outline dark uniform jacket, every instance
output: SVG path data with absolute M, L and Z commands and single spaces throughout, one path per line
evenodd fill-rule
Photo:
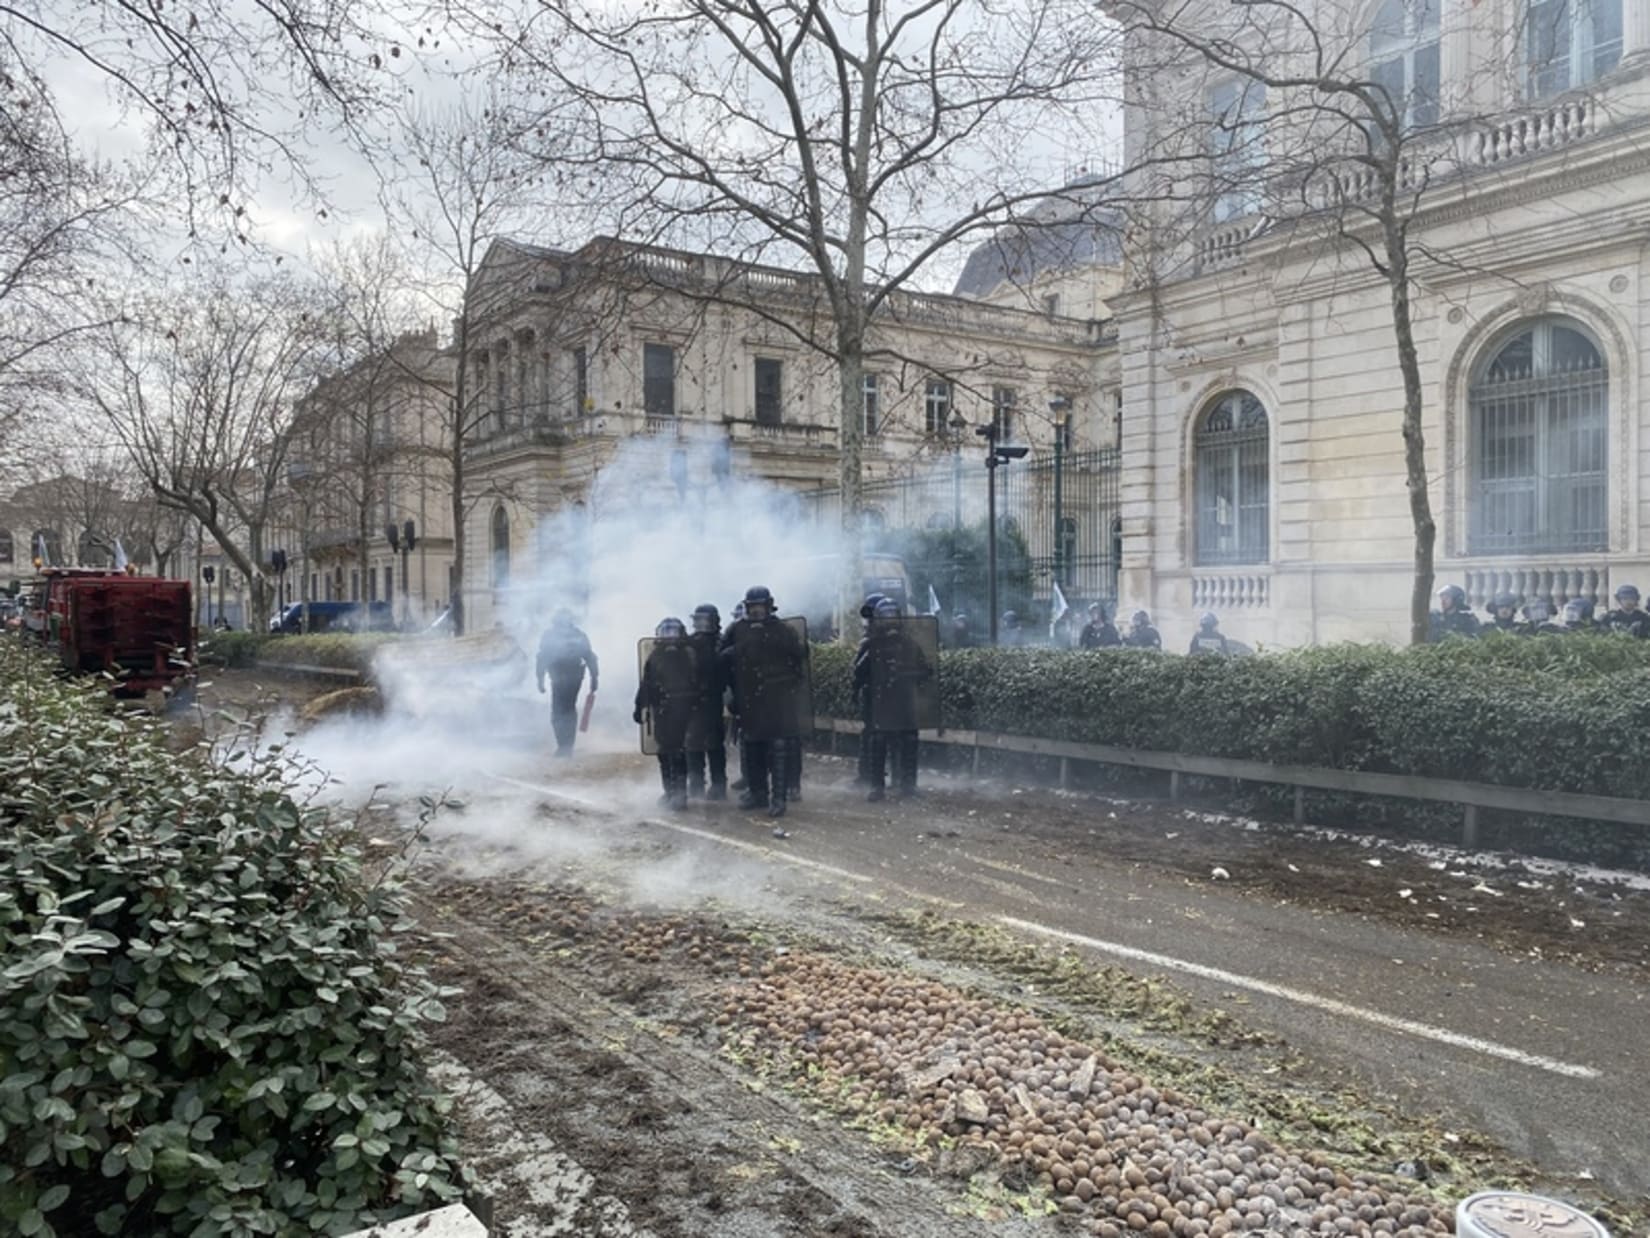
M 1229 653 L 1227 639 L 1219 631 L 1207 632 L 1200 631 L 1192 637 L 1188 651 L 1188 655 L 1207 655 L 1224 656 Z
M 1650 638 L 1650 613 L 1641 608 L 1631 612 L 1618 609 L 1607 612 L 1602 625 L 1613 634 L 1629 636 L 1640 639 Z
M 578 686 L 588 668 L 592 692 L 596 691 L 599 676 L 598 661 L 585 633 L 575 626 L 562 628 L 552 627 L 543 633 L 537 654 L 536 673 L 538 684 L 542 687 L 547 673 L 554 684 Z
M 1122 638 L 1114 624 L 1108 620 L 1102 620 L 1097 623 L 1092 621 L 1086 624 L 1081 631 L 1079 638 L 1079 646 L 1084 649 L 1122 646 Z
M 1464 610 L 1457 610 L 1446 613 L 1441 611 L 1432 612 L 1430 618 L 1430 638 L 1434 643 L 1450 636 L 1474 638 L 1479 635 L 1480 625 L 1476 617 Z
M 1161 649 L 1161 638 L 1157 629 L 1149 624 L 1141 627 L 1131 626 L 1129 632 L 1123 639 L 1123 643 L 1126 647 L 1149 649 Z

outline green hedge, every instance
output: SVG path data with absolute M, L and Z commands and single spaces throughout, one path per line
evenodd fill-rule
M 364 633 L 358 634 L 323 633 L 277 637 L 266 641 L 259 649 L 258 662 L 273 665 L 305 665 L 366 671 L 370 669 L 373 657 L 385 644 L 407 638 L 393 633 Z
M 262 648 L 271 638 L 267 634 L 241 631 L 202 633 L 199 643 L 199 659 L 202 664 L 223 667 L 241 667 L 253 665 L 258 659 Z
M 1417 649 L 1340 645 L 1230 659 L 1192 658 L 1143 651 L 963 650 L 942 653 L 942 686 L 946 726 L 1130 747 L 1342 768 L 1458 778 L 1506 785 L 1650 799 L 1650 643 L 1603 636 L 1455 641 Z M 815 648 L 815 711 L 828 716 L 854 717 L 850 691 L 851 649 L 839 646 Z
M 427 1082 L 420 1066 L 421 1024 L 442 1017 L 439 992 L 397 950 L 410 929 L 395 885 L 368 879 L 346 833 L 287 794 L 281 757 L 242 757 L 233 771 L 196 750 L 174 754 L 160 724 L 115 713 L 93 684 L 59 681 L 47 660 L 12 641 L 0 651 L 0 919 L 5 953 L 0 979 L 0 1232 L 19 1235 L 336 1233 L 455 1199 L 462 1180 L 445 1118 L 447 1103 Z

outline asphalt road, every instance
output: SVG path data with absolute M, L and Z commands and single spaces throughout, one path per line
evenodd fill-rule
M 1354 906 L 1338 911 L 1292 905 L 1108 857 L 1105 845 L 1106 804 L 1094 803 L 1095 834 L 1084 839 L 1039 834 L 1039 797 L 950 791 L 908 805 L 869 805 L 847 787 L 816 786 L 784 822 L 790 838 L 771 840 L 766 817 L 707 807 L 679 816 L 660 816 L 640 761 L 594 757 L 547 777 L 516 760 L 492 788 L 648 826 L 705 873 L 735 861 L 750 883 L 765 869 L 794 875 L 796 892 L 941 904 L 953 915 L 992 922 L 1028 940 L 1058 940 L 1086 958 L 1165 978 L 1219 1006 L 1241 1000 L 1246 1024 L 1279 1034 L 1308 1057 L 1342 1070 L 1359 1088 L 1457 1119 L 1462 1127 L 1486 1133 L 1560 1180 L 1573 1176 L 1625 1199 L 1650 1196 L 1650 1087 L 1643 1072 L 1650 1055 L 1650 984 L 1505 952 L 1478 941 L 1385 924 Z

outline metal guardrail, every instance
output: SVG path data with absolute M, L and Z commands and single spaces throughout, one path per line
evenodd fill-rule
M 1304 822 L 1304 792 L 1308 789 L 1386 796 L 1460 805 L 1463 809 L 1462 845 L 1476 846 L 1479 809 L 1495 809 L 1531 814 L 1546 814 L 1643 826 L 1650 825 L 1650 802 L 1581 793 L 1518 788 L 1453 779 L 1268 763 L 1263 761 L 1146 750 L 974 731 L 920 732 L 922 741 L 973 749 L 973 771 L 979 773 L 981 752 L 998 751 L 1060 758 L 1060 787 L 1068 787 L 1072 760 L 1168 772 L 1170 799 L 1178 802 L 1184 775 L 1221 777 L 1294 786 L 1295 823 Z M 838 734 L 859 734 L 865 728 L 859 720 L 815 717 L 815 730 L 830 733 L 834 752 Z

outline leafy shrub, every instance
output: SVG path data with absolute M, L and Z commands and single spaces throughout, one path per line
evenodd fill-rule
M 306 665 L 367 671 L 376 652 L 386 644 L 404 638 L 394 633 L 364 633 L 358 634 L 322 633 L 279 637 L 268 641 L 260 650 L 260 662 L 271 665 Z
M 1641 723 L 1650 707 L 1650 643 L 1605 637 L 1452 641 L 1415 650 L 1345 644 L 1231 659 L 1191 658 L 1133 650 L 970 649 L 941 653 L 945 726 L 1144 749 L 1473 780 L 1505 785 L 1650 799 L 1650 730 Z M 851 649 L 814 650 L 815 712 L 852 718 Z
M 225 631 L 202 635 L 199 646 L 199 658 L 202 663 L 222 667 L 243 667 L 255 664 L 259 657 L 260 651 L 270 638 L 267 634 L 245 631 Z
M 418 1062 L 423 1021 L 441 1018 L 440 992 L 397 952 L 409 925 L 392 882 L 368 883 L 358 854 L 318 809 L 301 806 L 285 790 L 280 758 L 244 758 L 234 771 L 197 752 L 174 756 L 159 725 L 115 714 L 92 686 L 55 679 L 45 659 L 9 641 L 0 645 L 0 920 L 6 948 L 0 979 L 0 1232 L 24 1235 L 161 1234 L 234 1235 L 344 1230 L 454 1199 L 462 1181 L 444 1119 L 447 1103 L 426 1082 Z

